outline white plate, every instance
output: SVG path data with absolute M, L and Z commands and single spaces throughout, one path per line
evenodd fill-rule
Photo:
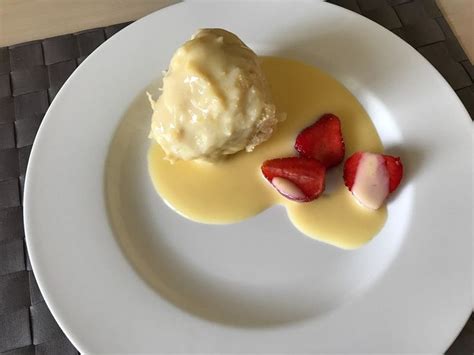
M 105 43 L 76 70 L 51 105 L 34 144 L 27 175 L 25 197 L 25 223 L 29 253 L 42 292 L 60 326 L 79 350 L 86 353 L 143 352 L 291 352 L 442 352 L 450 345 L 471 312 L 471 272 L 472 134 L 470 120 L 460 101 L 439 74 L 415 51 L 397 37 L 361 16 L 328 4 L 311 1 L 293 2 L 215 2 L 187 2 L 161 10 L 133 24 Z M 228 226 L 210 226 L 189 222 L 167 208 L 154 191 L 148 177 L 145 157 L 149 119 L 146 114 L 120 124 L 129 105 L 165 69 L 174 50 L 200 27 L 224 27 L 236 33 L 260 54 L 274 54 L 304 60 L 330 73 L 354 93 L 372 117 L 387 149 L 402 154 L 407 168 L 403 187 L 389 206 L 389 218 L 382 232 L 369 244 L 355 251 L 344 251 L 297 235 L 282 209 L 274 208 L 245 222 Z M 114 234 L 109 221 L 104 183 L 113 191 L 118 202 L 109 211 L 122 232 Z

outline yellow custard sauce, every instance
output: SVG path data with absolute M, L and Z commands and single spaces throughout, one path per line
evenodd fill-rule
M 298 133 L 325 113 L 332 113 L 340 117 L 346 150 L 346 157 L 359 150 L 375 152 L 383 152 L 383 145 L 368 115 L 353 95 L 336 80 L 318 69 L 297 61 L 274 57 L 262 57 L 262 67 L 267 77 L 278 112 L 286 112 L 286 120 L 279 123 L 276 131 L 270 139 L 258 146 L 251 153 L 241 152 L 215 163 L 192 161 L 179 161 L 173 164 L 164 159 L 164 153 L 158 144 L 152 144 L 148 154 L 149 172 L 155 188 L 159 194 L 174 210 L 193 221 L 216 224 L 235 223 L 251 217 L 276 204 L 284 205 L 292 223 L 303 233 L 315 239 L 343 248 L 350 249 L 358 247 L 370 240 L 384 225 L 387 215 L 386 207 L 373 212 L 358 205 L 343 183 L 341 166 L 330 170 L 327 177 L 327 186 L 334 186 L 317 199 L 308 203 L 299 203 L 283 198 L 264 178 L 259 167 L 265 160 L 295 155 L 294 142 Z

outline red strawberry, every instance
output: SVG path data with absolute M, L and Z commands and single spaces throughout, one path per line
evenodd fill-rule
M 395 157 L 388 155 L 383 155 L 388 172 L 390 181 L 389 182 L 389 191 L 390 193 L 394 191 L 399 185 L 403 175 L 403 166 L 399 157 Z
M 345 184 L 348 188 L 350 192 L 351 191 L 354 184 L 356 174 L 359 163 L 360 160 L 363 154 L 363 152 L 356 152 L 347 159 L 344 165 L 343 177 L 344 179 Z
M 345 152 L 345 147 L 341 130 L 341 124 L 339 118 L 332 114 L 325 114 L 320 119 L 310 126 L 301 131 L 297 138 L 294 146 L 301 156 L 309 158 L 313 158 L 318 160 L 328 168 L 332 167 L 338 164 L 343 160 Z
M 268 160 L 264 162 L 261 168 L 263 174 L 268 181 L 283 195 L 290 199 L 302 202 L 307 202 L 316 199 L 324 191 L 325 183 L 325 175 L 326 169 L 320 162 L 314 159 L 298 157 L 283 158 Z
M 403 175 L 403 166 L 399 157 L 395 157 L 387 155 L 377 154 L 362 152 L 357 152 L 347 159 L 344 166 L 344 178 L 345 184 L 361 204 L 372 209 L 376 209 L 380 207 L 387 195 L 395 190 L 398 186 Z M 355 185 L 356 179 L 357 175 L 357 185 Z
M 403 166 L 399 157 L 396 157 L 388 155 L 382 155 L 385 161 L 385 164 L 387 168 L 389 177 L 389 192 L 394 192 L 399 185 L 403 175 Z M 361 158 L 364 152 L 356 152 L 347 159 L 344 165 L 344 177 L 345 185 L 351 190 L 354 183 L 358 165 Z

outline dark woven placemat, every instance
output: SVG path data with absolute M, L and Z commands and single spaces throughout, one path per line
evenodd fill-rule
M 27 163 L 36 132 L 49 105 L 64 82 L 85 57 L 108 38 L 128 24 L 121 24 L 27 43 L 0 49 L 0 353 L 13 354 L 78 354 L 76 350 L 58 327 L 40 293 L 30 266 L 24 241 L 22 209 L 22 192 Z M 370 18 L 394 32 L 416 48 L 435 66 L 452 86 L 470 113 L 474 118 L 474 69 L 435 4 L 434 0 L 334 0 L 330 2 L 340 5 Z M 474 321 L 471 315 L 471 320 L 447 353 L 451 354 L 472 354 L 474 350 Z
M 29 262 L 24 241 L 22 206 L 23 184 L 28 159 L 37 130 L 49 105 L 62 85 L 79 64 L 96 48 L 114 34 L 128 24 L 127 23 L 12 46 L 0 49 L 0 353 L 13 354 L 56 354 L 65 355 L 78 353 L 57 325 L 41 295 Z

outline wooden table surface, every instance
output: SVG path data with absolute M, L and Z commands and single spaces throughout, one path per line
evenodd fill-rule
M 0 0 L 0 47 L 75 32 L 88 29 L 101 27 L 135 20 L 166 6 L 180 1 L 178 0 Z
M 180 1 L 178 0 L 0 0 L 0 47 L 63 34 L 135 20 L 159 9 Z M 438 5 L 443 13 L 473 64 L 474 59 L 474 0 L 437 0 Z
M 474 0 L 437 0 L 438 6 L 450 25 L 459 41 L 469 58 L 471 63 L 474 64 Z

